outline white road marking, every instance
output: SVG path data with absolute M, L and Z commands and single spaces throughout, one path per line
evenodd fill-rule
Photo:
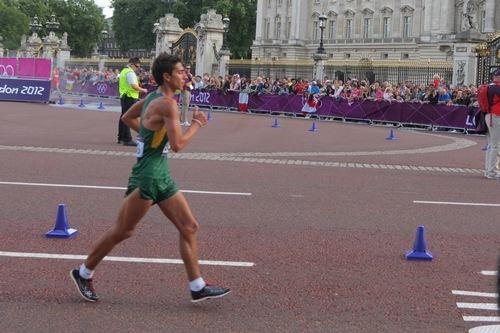
M 500 325 L 489 325 L 485 326 L 475 327 L 469 330 L 469 333 L 499 333 L 500 331 Z
M 426 204 L 445 205 L 451 205 L 470 206 L 477 206 L 496 207 L 500 207 L 500 204 L 482 203 L 474 203 L 454 202 L 449 202 L 429 201 L 413 201 L 413 203 L 420 204 Z
M 452 290 L 452 294 L 456 295 L 469 296 L 484 297 L 497 298 L 499 294 L 495 293 L 475 292 L 471 291 L 453 290 Z
M 496 276 L 498 275 L 498 271 L 481 271 L 480 273 L 481 275 L 490 276 Z
M 84 260 L 88 257 L 85 255 L 51 254 L 47 253 L 34 253 L 14 252 L 0 251 L 0 257 L 36 258 L 39 259 L 56 259 L 79 260 Z M 150 258 L 126 257 L 107 256 L 102 260 L 109 261 L 122 262 L 145 263 L 170 264 L 183 264 L 182 259 L 172 259 Z M 256 264 L 252 262 L 241 262 L 223 261 L 203 260 L 199 260 L 200 265 L 224 266 L 241 267 L 252 267 Z
M 467 322 L 500 322 L 500 317 L 496 316 L 463 316 L 463 320 Z
M 126 190 L 126 187 L 120 187 L 100 186 L 84 185 L 62 184 L 33 183 L 15 182 L 6 182 L 0 181 L 0 185 L 6 185 L 29 186 L 54 187 L 77 188 L 99 189 L 110 190 Z M 223 195 L 244 196 L 251 196 L 252 193 L 228 192 L 201 191 L 195 190 L 180 190 L 184 193 L 208 194 L 217 195 Z
M 465 303 L 457 302 L 457 307 L 459 308 L 466 309 L 470 309 L 489 310 L 499 310 L 499 308 L 497 304 L 495 303 Z

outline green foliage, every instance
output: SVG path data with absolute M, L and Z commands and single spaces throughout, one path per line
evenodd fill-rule
M 31 35 L 29 24 L 33 17 L 37 16 L 43 27 L 39 32 L 40 37 L 46 36 L 48 32 L 44 24 L 50 20 L 50 14 L 56 14 L 56 20 L 60 23 L 60 27 L 56 32 L 60 37 L 64 31 L 68 33 L 68 43 L 72 49 L 72 54 L 76 56 L 89 56 L 95 45 L 99 42 L 104 25 L 104 17 L 101 8 L 96 5 L 93 0 L 0 0 L 0 34 L 4 39 L 5 48 L 16 49 L 20 46 L 20 39 L 22 34 Z
M 114 9 L 113 20 L 113 30 L 121 50 L 126 51 L 130 49 L 145 49 L 149 50 L 154 49 L 155 37 L 152 31 L 154 23 L 162 16 L 163 8 L 161 1 L 155 0 L 144 0 L 140 1 L 132 0 L 113 0 L 112 5 Z
M 175 17 L 179 19 L 179 23 L 182 28 L 192 27 L 199 22 L 201 14 L 206 13 L 208 9 L 214 9 L 220 14 L 230 17 L 231 23 L 228 34 L 228 40 L 233 58 L 250 58 L 250 49 L 255 33 L 256 9 L 256 0 L 241 0 L 237 1 L 229 0 L 145 0 L 141 1 L 129 0 L 113 0 L 114 15 L 113 20 L 113 29 L 119 45 L 122 50 L 135 48 L 154 49 L 155 37 L 152 31 L 154 23 L 156 22 L 168 12 L 173 13 Z
M 5 1 L 0 0 L 0 34 L 3 38 L 2 44 L 4 45 L 4 48 L 12 50 L 18 48 L 20 44 L 20 39 L 22 35 L 28 33 L 28 25 L 29 21 L 28 17 L 24 14 L 16 7 L 7 5 Z

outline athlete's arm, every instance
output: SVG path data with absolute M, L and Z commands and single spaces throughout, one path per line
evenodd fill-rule
M 139 119 L 145 100 L 145 99 L 139 101 L 132 105 L 126 113 L 121 118 L 124 123 L 132 129 L 137 132 L 139 132 L 139 130 L 140 124 Z
M 183 133 L 178 117 L 178 108 L 175 100 L 172 99 L 165 102 L 169 105 L 163 110 L 164 127 L 166 128 L 171 150 L 177 153 L 187 146 L 192 139 L 194 135 L 201 127 L 206 125 L 207 121 L 205 114 L 198 110 L 197 106 L 193 111 L 193 120 L 190 127 Z

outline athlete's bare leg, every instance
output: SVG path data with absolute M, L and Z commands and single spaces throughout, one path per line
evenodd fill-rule
M 85 266 L 92 271 L 106 255 L 120 242 L 132 236 L 136 226 L 142 218 L 147 212 L 151 206 L 152 202 L 151 200 L 145 200 L 140 197 L 139 189 L 137 188 L 125 198 L 121 207 L 119 213 L 115 226 L 110 230 L 97 242 L 85 261 Z
M 197 233 L 199 226 L 191 211 L 191 210 L 183 194 L 179 191 L 173 196 L 166 200 L 159 202 L 158 205 L 166 217 L 176 226 L 180 233 L 180 253 L 186 269 L 189 281 L 195 280 L 201 276 L 198 260 L 197 245 Z

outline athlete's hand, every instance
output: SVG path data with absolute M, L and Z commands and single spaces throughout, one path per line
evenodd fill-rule
M 198 106 L 195 106 L 194 110 L 193 108 L 193 120 L 195 120 L 199 122 L 201 126 L 202 127 L 206 126 L 208 121 L 207 120 L 206 116 L 203 112 L 199 110 Z

